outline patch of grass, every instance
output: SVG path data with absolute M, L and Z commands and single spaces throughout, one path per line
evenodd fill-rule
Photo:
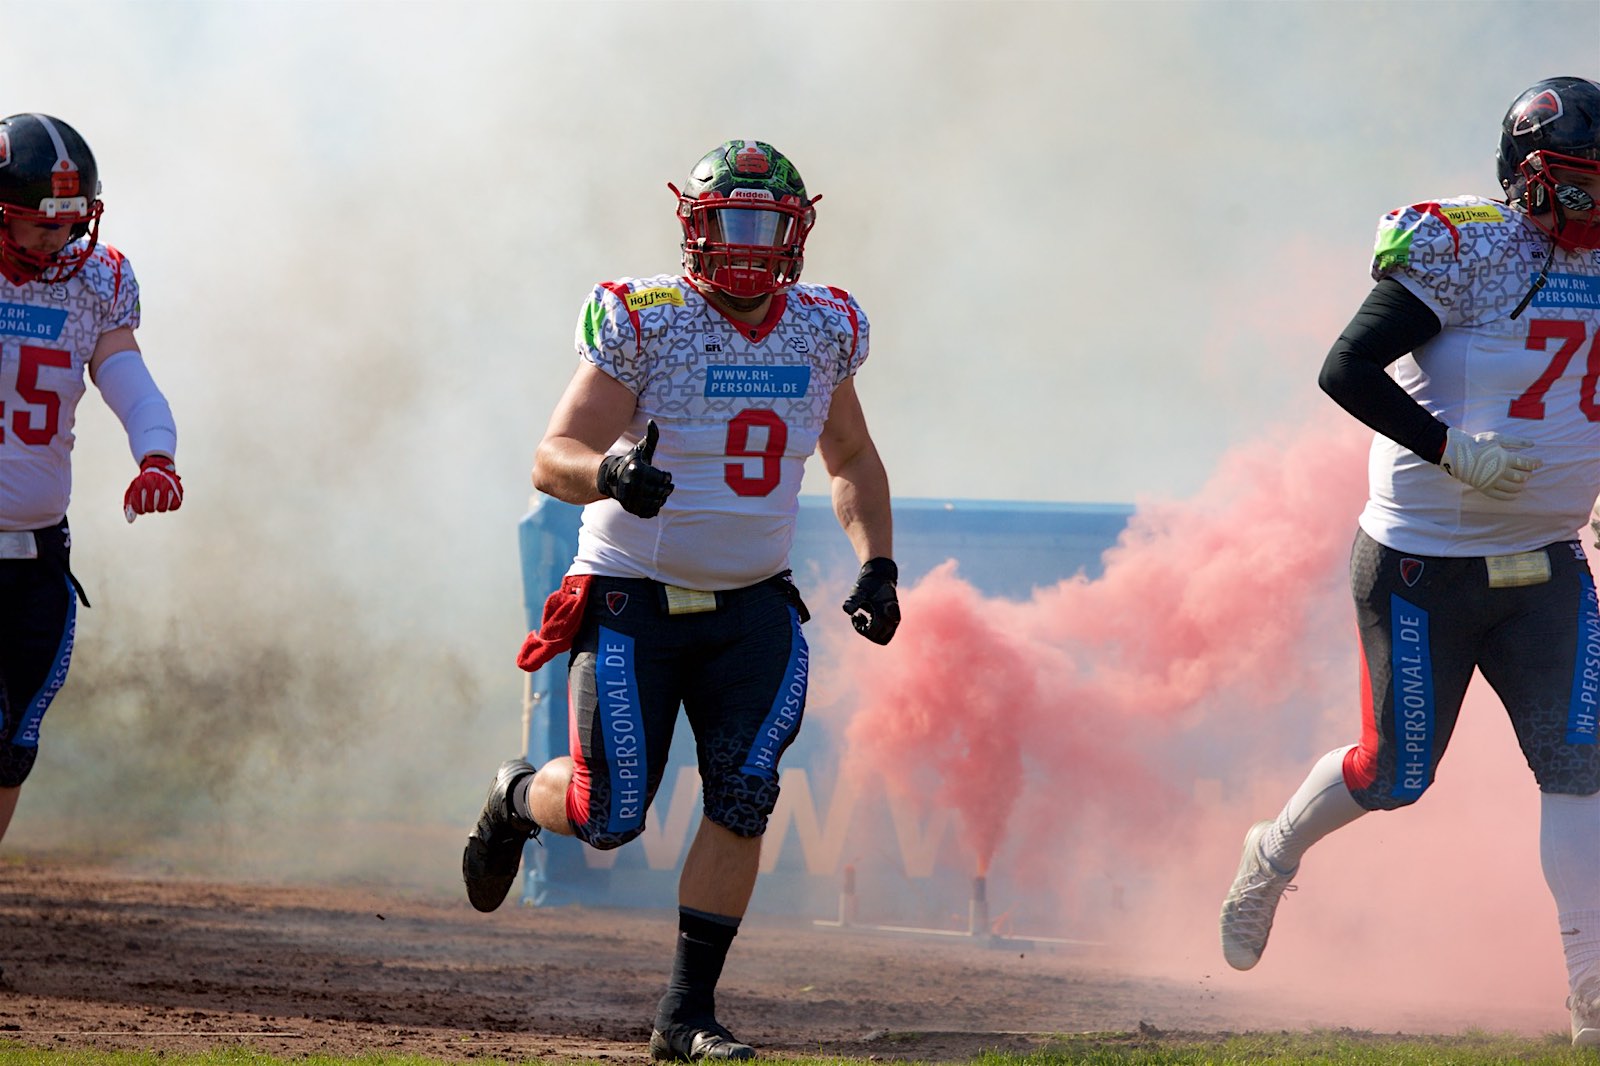
M 1384 1034 L 1348 1029 L 1309 1032 L 1169 1033 L 1146 1027 L 1136 1031 L 1061 1035 L 1042 1050 L 1024 1054 L 987 1053 L 970 1060 L 965 1066 L 1300 1066 L 1501 1066 L 1598 1066 L 1600 1056 L 1571 1049 L 1564 1032 L 1538 1038 L 1474 1031 L 1448 1036 Z M 444 1061 L 417 1056 L 374 1053 L 358 1057 L 280 1056 L 234 1048 L 195 1053 L 36 1049 L 0 1040 L 0 1066 L 456 1066 Z M 881 1066 L 882 1060 L 785 1056 L 780 1059 L 787 1066 Z M 526 1066 L 530 1063 L 570 1066 L 577 1060 L 561 1059 L 507 1061 L 474 1057 L 472 1066 Z M 900 1059 L 901 1066 L 917 1066 L 919 1059 Z

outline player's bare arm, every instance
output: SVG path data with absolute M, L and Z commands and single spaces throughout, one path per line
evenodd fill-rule
M 98 375 L 100 368 L 108 357 L 122 351 L 141 351 L 133 328 L 124 326 L 107 331 L 100 336 L 87 365 L 91 380 L 98 384 Z
M 887 473 L 869 431 L 852 378 L 847 378 L 835 390 L 827 418 L 818 441 L 818 450 L 831 481 L 831 491 L 834 510 L 860 561 L 893 556 L 891 503 Z
M 638 399 L 625 385 L 588 363 L 581 363 L 551 417 L 547 430 L 537 449 L 532 474 L 533 484 L 538 491 L 569 503 L 584 505 L 603 498 L 596 484 L 600 464 L 612 444 L 624 433 L 633 417 Z

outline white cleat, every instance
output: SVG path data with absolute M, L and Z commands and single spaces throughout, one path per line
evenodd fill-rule
M 1600 1048 L 1600 978 L 1592 978 L 1580 984 L 1580 987 L 1567 1000 L 1571 1015 L 1572 1047 L 1577 1048 Z
M 1247 833 L 1238 870 L 1223 904 L 1220 919 L 1221 942 L 1226 961 L 1235 969 L 1248 970 L 1257 964 L 1265 948 L 1282 892 L 1293 888 L 1291 882 L 1298 868 L 1281 874 L 1268 863 L 1262 853 L 1261 842 L 1274 822 L 1262 821 L 1254 824 Z

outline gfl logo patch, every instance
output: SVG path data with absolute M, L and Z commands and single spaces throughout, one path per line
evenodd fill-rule
M 1399 563 L 1399 571 L 1402 581 L 1409 587 L 1414 587 L 1422 575 L 1424 566 L 1422 561 L 1408 557 L 1403 557 Z

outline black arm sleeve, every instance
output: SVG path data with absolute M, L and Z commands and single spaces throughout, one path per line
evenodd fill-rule
M 1437 420 L 1386 373 L 1387 366 L 1441 332 L 1442 326 L 1434 311 L 1396 280 L 1386 277 L 1377 283 L 1326 356 L 1319 377 L 1319 386 L 1343 408 L 1366 425 L 1430 462 L 1438 463 L 1443 454 L 1448 426 Z

